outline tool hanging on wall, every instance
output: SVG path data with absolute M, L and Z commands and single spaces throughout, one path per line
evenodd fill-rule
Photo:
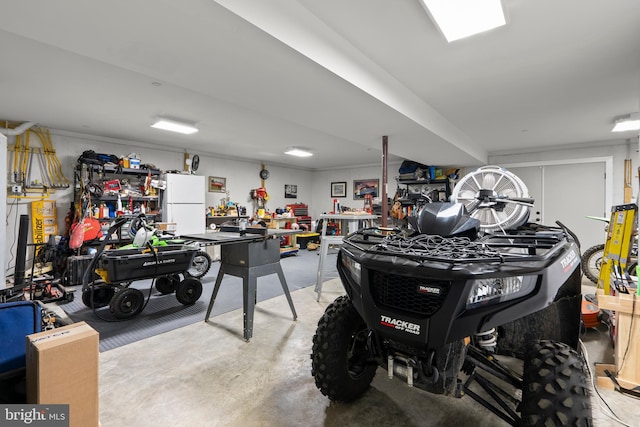
M 269 178 L 270 174 L 269 170 L 266 169 L 264 164 L 261 164 L 261 169 L 259 175 L 261 179 L 261 187 L 265 188 L 265 180 L 267 180 Z
M 374 213 L 373 212 L 373 204 L 372 195 L 370 194 L 366 194 L 364 200 L 364 211 L 370 214 Z
M 9 186 L 8 197 L 15 198 L 41 198 L 49 196 L 50 192 L 70 186 L 70 182 L 62 172 L 62 165 L 57 156 L 52 142 L 49 130 L 45 130 L 38 126 L 37 128 L 28 129 L 22 134 L 16 135 L 14 145 L 8 147 L 9 154 L 13 156 L 13 169 Z M 33 134 L 38 137 L 42 147 L 34 146 L 31 140 Z M 35 168 L 39 173 L 36 178 Z

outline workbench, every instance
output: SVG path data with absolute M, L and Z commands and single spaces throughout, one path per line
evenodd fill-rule
M 289 234 L 296 231 L 291 230 L 261 229 L 249 229 L 244 233 L 233 231 L 208 232 L 201 234 L 186 235 L 180 237 L 197 242 L 202 246 L 215 245 L 221 245 L 221 263 L 205 318 L 205 323 L 209 318 L 224 275 L 229 274 L 243 279 L 243 310 L 244 328 L 243 335 L 246 342 L 251 339 L 253 332 L 253 319 L 256 300 L 257 282 L 258 277 L 273 274 L 277 274 L 293 315 L 293 320 L 297 320 L 297 315 L 280 262 L 280 241 L 279 237 L 283 234 Z
M 289 224 L 297 223 L 297 219 L 294 215 L 293 217 L 266 217 L 258 219 L 264 221 L 267 225 L 268 228 L 273 229 L 277 229 L 286 228 L 288 223 Z
M 320 300 L 322 288 L 322 279 L 324 271 L 324 265 L 328 252 L 329 245 L 337 245 L 342 244 L 344 236 L 363 227 L 361 221 L 366 222 L 371 226 L 371 221 L 379 217 L 377 215 L 367 214 L 321 214 L 319 218 L 322 220 L 322 227 L 320 249 L 320 258 L 318 266 L 317 279 L 315 290 L 317 294 L 317 300 Z M 340 235 L 327 235 L 327 225 L 329 221 L 340 221 Z
M 214 229 L 222 225 L 222 224 L 231 222 L 234 223 L 240 219 L 249 219 L 249 217 L 245 215 L 246 216 L 206 216 L 206 230 Z M 211 226 L 214 225 L 214 227 Z
M 614 313 L 616 324 L 616 343 L 614 351 L 615 364 L 607 364 L 595 363 L 598 386 L 613 390 L 617 386 L 627 390 L 640 391 L 640 296 L 635 295 L 635 291 L 631 294 L 606 295 L 602 289 L 596 289 L 598 308 L 609 310 Z

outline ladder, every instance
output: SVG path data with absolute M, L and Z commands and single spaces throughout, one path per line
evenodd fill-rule
M 598 288 L 602 288 L 605 295 L 611 295 L 611 281 L 612 273 L 617 280 L 614 280 L 613 284 L 617 292 L 629 293 L 624 284 L 627 280 L 626 274 L 627 262 L 634 237 L 635 223 L 638 206 L 635 204 L 625 204 L 612 207 L 603 256 L 598 282 Z

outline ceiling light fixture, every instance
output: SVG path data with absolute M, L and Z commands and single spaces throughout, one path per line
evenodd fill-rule
M 151 127 L 164 130 L 185 134 L 192 134 L 199 131 L 194 124 L 172 119 L 162 117 L 158 117 L 155 123 L 151 125 Z
M 305 149 L 300 148 L 296 147 L 289 147 L 285 152 L 285 154 L 298 157 L 308 157 L 313 156 L 313 153 Z
M 640 130 L 640 113 L 632 113 L 625 116 L 617 118 L 613 127 L 612 132 L 636 131 Z
M 506 25 L 507 22 L 504 9 L 501 0 L 421 0 L 425 8 L 448 42 L 450 42 L 499 27 Z

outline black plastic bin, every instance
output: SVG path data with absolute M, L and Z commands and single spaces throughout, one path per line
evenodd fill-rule
M 179 245 L 153 247 L 153 252 L 147 248 L 124 249 L 104 251 L 98 260 L 97 268 L 106 271 L 106 283 L 116 283 L 156 277 L 166 275 L 183 272 L 189 268 L 195 255 L 200 249 L 195 247 Z

